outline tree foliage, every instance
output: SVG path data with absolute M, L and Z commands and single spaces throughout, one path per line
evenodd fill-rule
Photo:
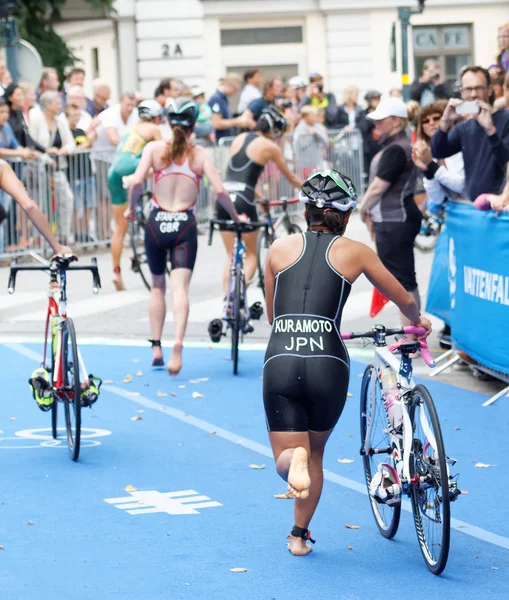
M 41 56 L 44 65 L 55 67 L 62 82 L 64 78 L 64 70 L 76 63 L 76 58 L 63 39 L 54 31 L 53 26 L 62 20 L 61 13 L 68 0 L 18 0 L 21 8 L 16 15 L 19 19 L 19 36 L 29 42 L 37 49 Z M 113 4 L 114 0 L 82 0 L 90 5 L 91 9 L 105 9 L 110 12 L 114 11 Z

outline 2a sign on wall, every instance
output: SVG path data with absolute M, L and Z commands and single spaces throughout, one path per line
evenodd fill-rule
M 183 58 L 183 52 L 180 43 L 168 44 L 164 43 L 161 47 L 162 55 L 163 58 Z

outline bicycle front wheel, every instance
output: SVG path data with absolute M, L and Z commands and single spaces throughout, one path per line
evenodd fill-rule
M 70 458 L 74 461 L 78 460 L 80 448 L 81 426 L 81 391 L 79 374 L 80 370 L 77 344 L 75 330 L 72 319 L 67 318 L 62 325 L 62 347 L 61 351 L 62 371 L 62 393 L 64 404 L 66 427 Z
M 377 380 L 375 368 L 369 364 L 364 373 L 361 388 L 360 419 L 361 441 L 361 453 L 363 457 L 364 472 L 370 503 L 377 526 L 383 537 L 390 539 L 396 534 L 399 525 L 401 510 L 401 503 L 390 505 L 379 503 L 370 495 L 370 486 L 372 479 L 377 472 L 379 464 L 384 463 L 394 466 L 391 454 L 391 443 L 381 388 Z
M 236 265 L 234 290 L 235 290 L 233 301 L 233 310 L 231 326 L 232 330 L 232 342 L 231 355 L 233 366 L 233 374 L 237 376 L 238 370 L 238 360 L 241 317 L 242 287 L 242 273 L 240 265 Z
M 257 240 L 257 256 L 258 270 L 260 282 L 260 286 L 265 298 L 265 292 L 264 275 L 265 269 L 268 253 L 273 242 L 274 241 L 273 234 L 266 229 L 262 229 L 259 234 Z
M 410 417 L 414 428 L 413 445 L 412 475 L 419 481 L 412 484 L 411 497 L 414 521 L 418 540 L 425 563 L 431 572 L 438 576 L 444 569 L 447 562 L 450 544 L 450 512 L 449 479 L 443 440 L 437 413 L 431 395 L 425 386 L 417 385 L 412 392 L 410 407 Z

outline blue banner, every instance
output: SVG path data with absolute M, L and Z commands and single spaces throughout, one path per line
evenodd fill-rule
M 448 229 L 444 228 L 439 237 L 435 246 L 434 257 L 430 277 L 426 307 L 426 311 L 443 320 L 446 324 L 450 325 L 451 315 L 450 285 L 449 274 L 449 236 Z
M 453 343 L 482 365 L 509 375 L 509 215 L 503 214 L 497 217 L 493 211 L 482 212 L 469 205 L 447 203 L 447 248 L 442 240 L 435 259 L 438 272 L 431 275 L 436 284 L 429 292 L 427 310 L 443 319 L 449 306 L 448 322 L 451 326 Z

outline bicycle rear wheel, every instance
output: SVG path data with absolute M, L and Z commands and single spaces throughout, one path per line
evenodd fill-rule
M 368 365 L 364 373 L 361 388 L 360 418 L 361 440 L 364 471 L 370 503 L 377 526 L 383 537 L 390 539 L 396 534 L 399 524 L 401 512 L 401 503 L 390 505 L 379 503 L 371 496 L 370 491 L 371 480 L 377 472 L 379 464 L 386 463 L 395 466 L 391 457 L 391 444 L 382 392 L 376 377 L 376 372 L 373 365 Z M 367 453 L 365 449 L 365 440 L 367 440 Z
M 78 460 L 80 448 L 81 426 L 81 391 L 79 374 L 80 370 L 76 337 L 74 325 L 72 319 L 67 318 L 62 325 L 62 347 L 61 351 L 62 371 L 62 393 L 64 404 L 66 427 L 70 458 L 74 461 Z
M 414 428 L 413 443 L 412 475 L 418 477 L 419 482 L 412 484 L 411 498 L 415 528 L 424 561 L 431 572 L 437 575 L 443 571 L 447 562 L 450 544 L 450 511 L 449 478 L 442 435 L 437 413 L 431 395 L 425 386 L 417 385 L 412 392 L 410 408 L 410 417 Z
M 267 257 L 271 246 L 274 240 L 272 233 L 269 233 L 268 229 L 262 229 L 259 234 L 257 240 L 257 258 L 258 270 L 260 282 L 260 286 L 265 298 L 265 292 L 264 275 Z
M 232 340 L 231 355 L 233 366 L 233 374 L 237 376 L 238 370 L 238 359 L 241 318 L 242 285 L 242 273 L 240 265 L 237 264 L 235 270 L 234 295 L 233 301 L 231 326 L 232 330 Z

